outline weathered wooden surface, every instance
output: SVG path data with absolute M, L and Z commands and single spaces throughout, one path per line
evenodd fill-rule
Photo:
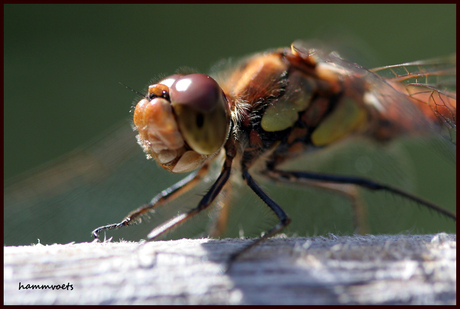
M 124 242 L 86 243 L 59 245 L 40 245 L 4 248 L 4 304 L 11 304 L 456 304 L 456 235 L 441 234 L 434 235 L 419 235 L 373 236 L 289 238 L 280 237 L 269 240 L 240 258 L 229 273 L 222 273 L 222 267 L 228 255 L 246 244 L 250 240 L 232 239 L 216 240 L 212 239 L 159 241 L 144 244 Z M 19 289 L 19 282 L 23 285 L 64 285 L 66 289 L 55 290 Z

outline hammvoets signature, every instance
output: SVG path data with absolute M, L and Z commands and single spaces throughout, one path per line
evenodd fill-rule
M 49 285 L 45 284 L 39 285 L 41 284 L 27 284 L 25 285 L 20 282 L 19 283 L 19 290 L 23 289 L 26 290 L 32 289 L 32 290 L 36 289 L 37 290 L 49 290 L 47 289 L 56 290 L 73 290 L 73 284 L 68 283 L 66 284 Z

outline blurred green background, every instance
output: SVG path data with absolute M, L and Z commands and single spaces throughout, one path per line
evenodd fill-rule
M 164 74 L 173 74 L 178 67 L 188 66 L 204 73 L 220 59 L 236 58 L 269 48 L 287 46 L 296 39 L 317 39 L 340 48 L 352 60 L 370 68 L 456 53 L 456 5 L 176 5 L 23 5 L 9 4 L 4 6 L 4 121 L 5 245 L 36 243 L 38 238 L 43 243 L 79 241 L 90 241 L 90 231 L 98 226 L 119 221 L 130 211 L 148 201 L 156 194 L 185 175 L 171 175 L 145 160 L 133 137 L 121 149 L 115 140 L 86 149 L 91 140 L 122 124 L 129 131 L 129 111 L 137 96 L 118 83 L 122 83 L 144 93 L 151 79 Z M 304 196 L 302 190 L 282 188 L 266 185 L 266 189 L 294 219 L 288 233 L 303 236 L 331 232 L 341 234 L 352 234 L 350 206 L 338 206 L 339 199 L 322 199 L 326 194 L 309 190 L 311 199 Z M 393 156 L 399 165 L 403 165 L 412 180 L 407 186 L 411 191 L 452 210 L 455 210 L 455 163 L 444 162 L 443 157 L 423 146 L 408 145 L 409 156 L 399 159 L 399 154 Z M 388 194 L 380 194 L 370 198 L 379 201 L 376 206 L 370 203 L 371 229 L 375 233 L 455 231 L 455 223 Z M 256 236 L 276 222 L 253 193 L 234 204 L 228 236 Z M 64 155 L 82 145 L 84 149 L 95 150 L 106 149 L 108 161 L 113 160 L 118 172 L 88 180 L 84 171 L 69 180 L 63 176 L 80 165 L 73 156 L 60 159 L 75 166 L 56 163 L 39 168 L 43 163 Z M 137 240 L 143 237 L 158 223 L 176 213 L 176 208 L 170 213 L 158 214 L 157 220 L 134 227 L 107 233 L 108 237 Z M 186 227 L 182 227 L 168 237 L 192 237 L 204 232 L 207 225 L 204 214 Z M 118 168 L 116 156 L 124 151 L 129 161 Z M 194 205 L 189 198 L 186 203 L 175 203 L 188 209 Z M 202 191 L 191 196 L 197 200 Z M 38 167 L 35 173 L 25 172 Z

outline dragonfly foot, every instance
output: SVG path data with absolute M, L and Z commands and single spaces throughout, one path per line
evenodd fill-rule
M 126 219 L 122 221 L 122 222 L 114 224 L 107 225 L 99 227 L 92 231 L 92 235 L 94 238 L 98 238 L 100 232 L 102 231 L 116 229 L 129 225 L 131 220 L 130 219 Z

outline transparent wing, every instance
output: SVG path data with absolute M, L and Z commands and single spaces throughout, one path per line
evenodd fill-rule
M 379 111 L 379 117 L 384 117 L 401 127 L 401 132 L 422 132 L 429 135 L 440 131 L 444 134 L 445 128 L 448 132 L 448 138 L 455 143 L 456 104 L 455 81 L 455 56 L 395 65 L 369 70 L 359 65 L 343 59 L 335 52 L 328 53 L 318 49 L 303 41 L 296 41 L 294 44 L 297 50 L 306 55 L 312 56 L 318 62 L 324 62 L 333 67 L 339 72 L 365 82 L 373 104 L 368 105 L 376 107 Z
M 127 120 L 97 138 L 60 158 L 43 165 L 6 183 L 4 194 L 4 241 L 6 245 L 36 243 L 38 238 L 44 243 L 64 243 L 72 241 L 91 241 L 90 231 L 97 225 L 122 218 L 135 205 L 140 205 L 146 202 L 158 191 L 164 189 L 160 181 L 155 181 L 156 163 L 145 159 L 145 155 L 137 144 L 134 133 Z
M 453 55 L 426 60 L 417 61 L 394 65 L 385 66 L 372 69 L 370 71 L 375 73 L 384 78 L 391 81 L 400 83 L 404 85 L 414 84 L 431 86 L 437 89 L 456 93 L 456 56 L 454 53 Z
M 452 132 L 456 129 L 456 55 L 454 55 L 427 60 L 418 61 L 381 67 L 370 70 L 386 80 L 397 90 L 401 92 L 415 100 L 426 103 L 440 122 Z

